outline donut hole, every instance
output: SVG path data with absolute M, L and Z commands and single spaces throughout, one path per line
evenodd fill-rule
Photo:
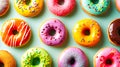
M 94 4 L 98 4 L 99 0 L 92 0 L 90 1 Z
M 39 65 L 40 63 L 40 58 L 38 57 L 34 58 L 32 60 L 32 65 Z
M 120 29 L 118 29 L 118 34 L 120 37 Z
M 61 5 L 65 4 L 64 3 L 64 0 L 58 0 L 58 4 Z
M 25 0 L 25 4 L 28 5 L 30 4 L 31 0 Z
M 4 67 L 4 64 L 0 62 L 0 67 Z
M 82 32 L 83 34 L 88 36 L 89 34 L 90 36 L 90 29 L 89 28 L 85 28 Z
M 113 63 L 112 59 L 108 59 L 104 62 L 108 65 L 111 65 Z
M 16 30 L 14 30 L 12 31 L 13 35 L 17 35 L 19 32 Z
M 71 60 L 68 61 L 68 64 L 73 65 L 75 64 L 75 58 L 73 57 L 69 59 Z
M 56 30 L 54 29 L 50 29 L 49 31 L 49 35 L 52 36 L 54 36 L 56 34 Z

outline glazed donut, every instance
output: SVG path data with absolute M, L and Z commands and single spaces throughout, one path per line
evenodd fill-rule
M 76 3 L 76 1 L 74 0 L 47 0 L 47 5 L 50 11 L 54 14 L 58 16 L 65 16 L 69 14 L 74 10 Z
M 118 10 L 119 12 L 120 10 L 120 0 L 116 0 L 116 6 Z
M 67 37 L 67 31 L 64 24 L 59 20 L 57 19 L 49 19 L 51 20 L 47 20 L 44 24 L 43 23 L 40 29 L 40 33 L 39 34 L 41 39 L 46 45 L 51 46 L 61 46 L 63 43 L 63 41 L 64 43 Z
M 58 67 L 88 67 L 88 60 L 86 56 L 82 50 L 78 48 L 72 47 L 65 49 L 61 55 L 60 55 L 58 63 Z
M 26 52 L 22 57 L 21 64 L 22 62 L 22 67 L 52 67 L 52 60 L 50 56 L 47 52 L 47 51 L 41 48 L 32 48 L 26 51 Z
M 118 19 L 117 19 L 113 21 L 109 24 L 108 31 L 108 38 L 111 43 L 116 45 L 119 46 L 120 46 L 120 18 Z
M 9 0 L 0 0 L 0 16 L 2 16 L 6 14 L 9 9 Z
M 1 63 L 0 67 L 16 67 L 16 62 L 14 58 L 8 51 L 4 50 L 0 50 L 0 65 Z
M 84 11 L 92 15 L 100 15 L 106 12 L 108 9 L 110 5 L 110 1 L 112 0 L 81 0 L 81 2 L 80 2 L 82 7 Z
M 104 48 L 100 50 L 95 54 L 93 61 L 94 59 L 93 63 L 94 61 L 94 67 L 120 67 L 120 53 L 117 49 L 113 48 Z
M 14 47 L 21 47 L 25 45 L 30 39 L 31 35 L 31 31 L 30 27 L 24 20 L 18 19 L 14 18 L 16 19 L 11 19 L 7 21 L 3 24 L 1 32 L 2 40 L 7 46 Z
M 17 12 L 22 15 L 28 17 L 33 17 L 38 15 L 41 11 L 43 7 L 43 0 L 15 0 L 14 2 L 14 6 Z
M 73 36 L 75 41 L 80 45 L 90 47 L 94 46 L 100 41 L 101 35 L 101 29 L 99 25 L 95 20 L 89 19 L 83 19 L 81 20 L 77 23 L 73 29 Z

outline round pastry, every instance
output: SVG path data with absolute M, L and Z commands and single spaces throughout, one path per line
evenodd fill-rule
M 63 41 L 64 43 L 67 37 L 67 31 L 64 24 L 59 20 L 57 19 L 49 19 L 51 20 L 47 20 L 44 24 L 43 23 L 40 29 L 40 33 L 39 34 L 41 39 L 46 45 L 51 46 L 61 46 L 63 43 Z
M 32 48 L 26 51 L 26 52 L 22 57 L 21 64 L 22 62 L 22 67 L 52 67 L 52 60 L 50 56 L 47 52 L 47 51 L 41 48 Z
M 20 19 L 11 19 L 7 21 L 3 24 L 1 32 L 2 40 L 7 46 L 14 47 L 20 47 L 25 45 L 30 39 L 31 35 L 31 31 L 30 27 L 24 20 Z
M 47 0 L 47 5 L 50 11 L 56 15 L 59 16 L 65 16 L 71 13 L 74 9 L 75 8 L 76 2 L 75 0 Z
M 113 44 L 118 45 L 116 46 L 120 46 L 120 18 L 118 19 L 117 19 L 113 21 L 109 24 L 108 31 L 108 35 L 109 41 Z
M 58 63 L 58 67 L 88 67 L 88 60 L 86 56 L 82 50 L 78 48 L 72 47 L 65 49 L 61 55 L 60 55 Z
M 0 16 L 2 16 L 6 14 L 9 9 L 9 0 L 0 0 Z
M 119 12 L 120 10 L 120 0 L 116 0 L 116 6 L 118 10 Z
M 4 50 L 0 50 L 0 65 L 1 63 L 0 67 L 16 67 L 16 62 L 14 58 L 8 51 Z
M 94 59 L 93 63 L 94 61 L 94 67 L 120 67 L 120 53 L 117 49 L 113 48 L 104 48 L 100 50 L 95 54 L 93 61 Z
M 80 2 L 82 7 L 84 11 L 92 15 L 100 15 L 106 12 L 108 9 L 110 5 L 110 1 L 112 0 L 81 0 L 81 2 Z
M 84 19 L 82 20 L 81 20 L 77 23 L 73 29 L 73 36 L 76 42 L 80 45 L 90 47 L 94 46 L 100 41 L 101 35 L 101 29 L 99 25 L 95 20 L 89 19 Z
M 38 15 L 41 11 L 43 7 L 43 0 L 15 0 L 14 2 L 14 6 L 17 12 L 22 15 L 28 17 L 33 17 Z

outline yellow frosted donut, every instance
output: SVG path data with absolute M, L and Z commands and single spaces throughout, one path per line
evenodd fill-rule
M 89 19 L 82 19 L 84 20 L 80 20 L 75 26 L 72 32 L 73 32 L 73 36 L 76 42 L 80 45 L 90 47 L 95 46 L 99 41 L 101 37 L 101 29 L 99 25 L 95 20 Z
M 39 14 L 43 7 L 43 0 L 14 0 L 14 6 L 17 12 L 22 15 L 28 17 L 33 17 Z

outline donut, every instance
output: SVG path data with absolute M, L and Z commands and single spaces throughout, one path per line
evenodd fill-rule
M 65 41 L 67 37 L 67 31 L 64 24 L 62 23 L 63 22 L 57 19 L 53 18 L 54 19 L 50 19 L 46 21 L 44 21 L 46 22 L 42 24 L 40 28 L 40 33 L 39 34 L 40 38 L 46 45 L 51 46 L 61 46 Z
M 116 0 L 116 6 L 119 12 L 120 12 L 120 0 Z
M 52 67 L 52 60 L 50 56 L 47 51 L 42 48 L 32 48 L 28 50 L 23 54 L 21 61 L 21 66 L 24 67 Z
M 88 67 L 88 60 L 86 56 L 82 50 L 78 48 L 74 47 L 70 47 L 66 49 L 65 49 L 61 55 L 60 56 L 58 62 L 58 67 Z
M 101 15 L 107 11 L 110 6 L 110 1 L 112 0 L 81 0 L 80 3 L 84 11 L 88 13 L 88 14 L 95 15 Z
M 94 64 L 94 67 L 120 67 L 120 53 L 117 49 L 109 47 L 105 48 L 103 48 L 98 51 L 95 55 L 93 60 Z
M 31 37 L 31 31 L 30 27 L 24 20 L 15 18 L 13 19 L 11 19 L 5 22 L 2 27 L 1 32 L 2 40 L 7 46 L 14 47 L 21 47 L 25 45 L 30 39 Z
M 120 46 L 120 18 L 118 19 L 116 19 L 109 24 L 108 29 L 108 38 L 111 43 L 117 46 Z
M 17 12 L 22 15 L 28 17 L 33 17 L 38 15 L 41 11 L 43 7 L 44 2 L 43 4 L 44 0 L 14 0 L 14 6 Z
M 0 0 L 0 16 L 2 16 L 6 14 L 9 9 L 9 0 Z
M 8 51 L 4 50 L 0 50 L 0 67 L 16 67 L 16 60 L 14 58 Z
M 74 0 L 47 0 L 47 5 L 49 10 L 54 14 L 58 16 L 66 16 L 70 14 L 74 9 L 76 4 L 76 1 Z
M 88 47 L 92 47 L 96 45 L 100 40 L 101 36 L 101 29 L 99 25 L 95 20 L 86 18 L 87 19 L 83 19 L 81 20 L 74 26 L 73 31 L 73 37 L 76 42 L 80 45 Z

